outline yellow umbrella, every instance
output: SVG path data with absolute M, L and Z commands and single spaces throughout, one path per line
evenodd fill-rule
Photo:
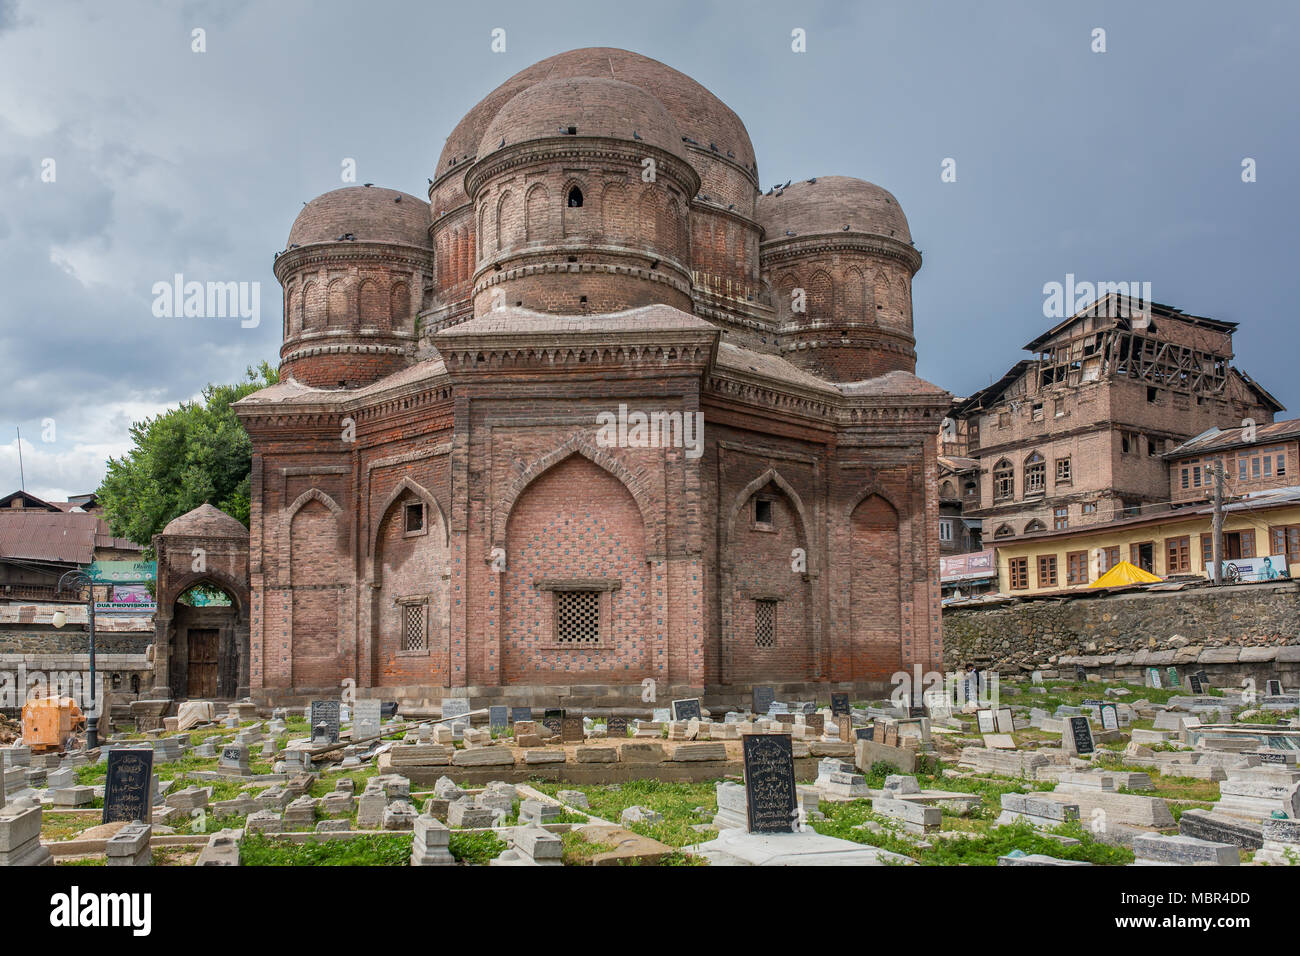
M 1127 561 L 1121 561 L 1100 577 L 1089 586 L 1093 588 L 1101 588 L 1123 586 L 1142 583 L 1153 583 L 1162 581 L 1163 579 Z

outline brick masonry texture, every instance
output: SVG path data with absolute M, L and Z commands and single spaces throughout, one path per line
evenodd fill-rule
M 910 284 L 921 263 L 896 200 L 872 184 L 835 176 L 760 199 L 756 164 L 743 124 L 705 88 L 665 66 L 628 52 L 576 50 L 529 68 L 479 103 L 450 135 L 424 204 L 386 188 L 338 190 L 305 206 L 275 267 L 286 294 L 282 381 L 237 406 L 254 443 L 250 545 L 251 689 L 264 700 L 334 692 L 347 679 L 374 693 L 433 700 L 445 693 L 559 695 L 582 686 L 591 698 L 640 699 L 642 681 L 655 680 L 660 692 L 845 682 L 885 689 L 894 671 L 940 660 L 935 431 L 950 396 L 915 377 Z M 622 409 L 704 422 L 700 444 L 604 442 L 597 420 Z M 556 610 L 564 591 L 594 591 L 598 642 L 560 641 Z M 423 609 L 423 646 L 402 641 L 409 608 Z M 808 289 L 809 312 L 790 309 L 792 283 Z M 423 530 L 408 531 L 404 516 L 409 505 L 422 508 Z

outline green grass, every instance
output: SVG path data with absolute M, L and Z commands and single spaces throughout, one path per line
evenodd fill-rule
M 309 840 L 301 844 L 281 839 L 275 839 L 259 834 L 247 834 L 241 846 L 241 864 L 247 866 L 406 866 L 410 861 L 412 835 L 379 836 L 371 835 L 347 839 L 325 840 Z
M 1076 824 L 1060 827 L 1057 831 L 1081 841 L 1077 846 L 1066 846 L 1026 825 L 990 827 L 987 831 L 954 838 L 934 839 L 930 848 L 922 849 L 889 828 L 878 833 L 868 829 L 854 829 L 868 820 L 885 821 L 870 811 L 868 800 L 840 804 L 821 804 L 827 819 L 811 824 L 817 832 L 905 855 L 923 865 L 940 866 L 995 866 L 999 857 L 1017 849 L 1027 854 L 1041 854 L 1061 859 L 1085 861 L 1103 865 L 1124 865 L 1133 861 L 1132 851 L 1095 842 L 1091 835 Z
M 470 833 L 452 830 L 448 846 L 452 855 L 460 862 L 472 865 L 485 865 L 506 850 L 506 844 L 492 833 L 488 832 Z
M 702 834 L 691 829 L 691 825 L 710 821 L 716 809 L 715 782 L 675 783 L 649 779 L 642 779 L 615 785 L 581 787 L 568 783 L 531 782 L 537 789 L 552 796 L 560 789 L 573 789 L 583 791 L 588 797 L 590 814 L 618 825 L 623 810 L 634 805 L 644 806 L 663 815 L 663 821 L 655 825 L 635 824 L 628 828 L 634 832 L 674 847 L 694 845 L 711 838 L 711 834 Z M 704 807 L 705 813 L 695 814 L 695 807 Z

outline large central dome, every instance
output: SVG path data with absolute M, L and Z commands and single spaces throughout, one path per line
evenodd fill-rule
M 449 135 L 437 165 L 435 181 L 457 168 L 467 168 L 476 155 L 487 130 L 502 107 L 520 93 L 544 81 L 580 77 L 608 78 L 639 87 L 654 96 L 664 107 L 688 142 L 682 143 L 709 152 L 709 159 L 698 153 L 694 162 L 703 180 L 702 191 L 708 192 L 714 158 L 741 166 L 756 176 L 753 148 L 748 133 L 738 116 L 700 83 L 658 61 L 626 50 L 611 48 L 587 48 L 562 53 L 536 63 L 507 80 L 472 109 Z M 465 202 L 464 193 L 457 188 L 453 205 Z M 453 198 L 444 193 L 444 202 Z

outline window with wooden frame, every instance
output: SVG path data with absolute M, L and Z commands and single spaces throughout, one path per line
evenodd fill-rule
M 425 528 L 424 503 L 419 501 L 405 503 L 403 510 L 403 529 L 404 535 L 411 535 L 424 534 Z
M 1014 495 L 1014 469 L 1010 461 L 1002 458 L 995 467 L 993 472 L 994 488 L 994 500 L 1000 500 L 1011 499 Z
M 1046 471 L 1046 465 L 1044 457 L 1035 451 L 1026 459 L 1024 473 L 1024 492 L 1026 496 L 1045 493 L 1046 487 L 1045 475 Z
M 1037 557 L 1037 572 L 1038 584 L 1040 588 L 1057 586 L 1057 555 L 1051 555 L 1041 555 Z
M 1029 589 L 1028 557 L 1019 557 L 1009 559 L 1008 566 L 1009 587 L 1013 590 Z
M 1300 561 L 1300 525 L 1270 526 L 1270 555 L 1280 554 L 1285 556 L 1288 564 Z
M 1166 555 L 1166 574 L 1185 573 L 1191 572 L 1191 555 L 1190 536 L 1179 536 L 1165 539 Z
M 1153 541 L 1134 543 L 1130 545 L 1130 563 L 1151 573 L 1155 572 L 1155 554 Z
M 1062 506 L 1054 509 L 1054 530 L 1063 530 L 1068 528 L 1068 506 Z
M 1101 556 L 1101 572 L 1104 573 L 1117 565 L 1120 561 L 1120 546 L 1114 546 L 1099 549 Z
M 1201 567 L 1203 571 L 1211 571 L 1213 567 L 1213 534 L 1201 534 L 1200 539 L 1202 558 Z
M 1089 582 L 1088 565 L 1088 551 L 1067 552 L 1067 584 L 1072 586 L 1085 584 Z
M 1056 459 L 1055 466 L 1056 484 L 1068 484 L 1072 483 L 1072 466 L 1070 457 Z

